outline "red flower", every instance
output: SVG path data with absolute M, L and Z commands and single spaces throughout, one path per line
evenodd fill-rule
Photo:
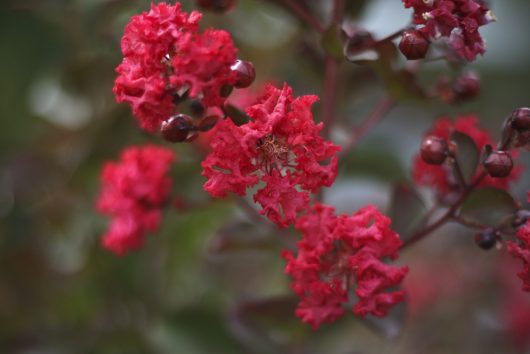
M 103 243 L 104 247 L 118 254 L 123 254 L 129 250 L 138 248 L 142 246 L 145 233 L 155 231 L 159 226 L 161 218 L 161 208 L 168 198 L 171 186 L 171 180 L 167 175 L 171 164 L 176 157 L 172 151 L 165 148 L 153 146 L 129 147 L 122 152 L 120 161 L 116 163 L 110 162 L 106 163 L 101 174 L 102 188 L 97 205 L 99 212 L 113 218 L 110 228 L 103 237 Z
M 396 259 L 398 251 L 402 244 L 398 234 L 390 229 L 391 220 L 372 206 L 362 208 L 351 216 L 345 215 L 336 216 L 333 208 L 325 205 L 315 204 L 310 213 L 299 218 L 296 223 L 296 229 L 303 233 L 303 239 L 298 242 L 298 252 L 296 256 L 290 251 L 284 251 L 282 255 L 287 261 L 285 272 L 293 277 L 292 288 L 301 299 L 296 312 L 297 316 L 316 329 L 324 322 L 331 323 L 344 314 L 343 306 L 348 300 L 349 291 L 356 285 L 355 291 L 358 301 L 353 308 L 353 312 L 360 317 L 370 314 L 381 317 L 386 315 L 392 306 L 404 300 L 404 291 L 397 290 L 387 291 L 400 284 L 408 271 L 408 267 L 397 267 L 388 265 L 383 262 L 384 258 Z
M 530 221 L 527 221 L 527 223 L 519 228 L 516 235 L 519 240 L 519 244 L 514 242 L 508 241 L 507 246 L 508 250 L 512 256 L 520 259 L 523 261 L 524 267 L 522 271 L 517 274 L 522 279 L 523 283 L 523 290 L 530 292 Z
M 475 143 L 480 151 L 486 144 L 495 145 L 487 131 L 481 129 L 478 125 L 478 117 L 471 115 L 458 117 L 454 122 L 447 118 L 441 118 L 436 121 L 433 128 L 424 136 L 434 136 L 448 140 L 453 132 L 459 132 L 468 135 Z M 416 183 L 432 187 L 436 189 L 440 195 L 445 194 L 458 187 L 457 181 L 453 174 L 451 166 L 446 164 L 442 165 L 430 165 L 424 162 L 419 154 L 414 158 L 412 176 Z M 491 186 L 507 190 L 509 182 L 514 180 L 519 176 L 520 168 L 513 168 L 511 175 L 507 178 L 493 178 L 487 175 L 481 183 L 480 186 Z
M 211 142 L 212 150 L 202 164 L 204 176 L 208 179 L 203 188 L 215 197 L 225 197 L 229 191 L 241 196 L 245 195 L 247 188 L 262 182 L 266 185 L 255 194 L 254 200 L 262 206 L 261 212 L 281 227 L 285 227 L 296 219 L 296 214 L 307 206 L 309 199 L 309 192 L 313 193 L 323 186 L 331 186 L 337 174 L 337 161 L 336 152 L 340 149 L 331 142 L 323 139 L 319 134 L 323 123 L 315 125 L 311 111 L 312 104 L 317 100 L 317 96 L 305 96 L 293 98 L 291 88 L 286 85 L 280 90 L 271 86 L 267 87 L 263 96 L 258 99 L 257 103 L 247 109 L 247 113 L 253 120 L 238 127 L 229 118 L 217 123 Z
M 117 68 L 118 76 L 113 90 L 118 102 L 126 102 L 130 104 L 142 127 L 150 132 L 158 129 L 161 122 L 175 113 L 175 99 L 187 95 L 192 98 L 200 97 L 205 106 L 214 106 L 222 104 L 225 98 L 221 96 L 221 87 L 235 83 L 235 75 L 229 67 L 235 62 L 237 53 L 229 33 L 221 30 L 210 29 L 201 34 L 198 33 L 198 24 L 202 15 L 195 11 L 189 14 L 180 11 L 181 6 L 178 2 L 173 6 L 163 3 L 152 5 L 151 11 L 133 17 L 125 30 L 121 43 L 124 59 Z
M 485 50 L 484 42 L 478 30 L 482 26 L 491 22 L 494 20 L 494 16 L 483 1 L 477 0 L 403 0 L 405 7 L 414 9 L 413 20 L 416 25 L 421 25 L 418 30 L 431 39 L 437 39 L 441 37 L 447 38 L 449 45 L 462 57 L 469 61 L 475 60 L 477 54 L 483 54 Z

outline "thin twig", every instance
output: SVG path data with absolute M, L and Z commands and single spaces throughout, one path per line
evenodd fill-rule
M 471 192 L 475 189 L 486 176 L 487 172 L 483 171 L 467 188 L 465 188 L 460 196 L 439 219 L 433 223 L 422 229 L 413 234 L 409 239 L 405 241 L 402 247 L 403 248 L 407 247 L 413 244 L 422 239 L 429 234 L 443 225 L 454 217 L 456 212 L 461 205 L 466 199 Z
M 282 0 L 285 5 L 290 8 L 293 13 L 294 13 L 300 18 L 305 21 L 308 25 L 314 29 L 319 32 L 324 32 L 324 27 L 319 20 L 315 18 L 312 14 L 308 12 L 295 0 Z
M 322 134 L 324 138 L 328 138 L 334 121 L 336 110 L 337 83 L 338 79 L 338 64 L 337 60 L 330 56 L 327 56 L 325 62 L 324 84 L 322 102 L 322 119 L 324 124 Z
M 342 151 L 341 150 L 340 159 L 347 155 L 347 153 L 353 149 L 364 136 L 384 118 L 391 109 L 395 106 L 395 101 L 388 97 L 385 97 L 379 101 L 373 111 L 353 130 L 349 140 L 345 145 Z

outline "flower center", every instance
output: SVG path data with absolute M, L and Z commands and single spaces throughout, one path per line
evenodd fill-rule
M 283 167 L 288 166 L 289 158 L 289 149 L 284 140 L 273 135 L 268 134 L 261 138 L 257 142 L 257 149 L 259 153 L 260 160 L 259 163 L 264 171 L 269 175 L 273 169 L 280 169 Z
M 335 278 L 341 280 L 343 288 L 347 290 L 354 284 L 355 278 L 354 272 L 355 268 L 350 263 L 350 258 L 355 252 L 352 248 L 341 240 L 336 240 L 333 244 L 333 249 L 321 257 L 325 270 L 322 275 L 323 279 L 330 281 Z

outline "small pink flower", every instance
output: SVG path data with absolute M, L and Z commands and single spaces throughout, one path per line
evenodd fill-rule
M 460 56 L 469 61 L 473 61 L 479 53 L 482 55 L 485 51 L 484 42 L 478 30 L 482 26 L 494 21 L 494 16 L 483 1 L 477 0 L 402 0 L 406 8 L 413 8 L 414 11 L 413 18 L 414 23 L 419 26 L 417 29 L 430 39 L 437 39 L 443 37 L 447 39 L 449 44 Z
M 262 206 L 261 213 L 267 216 L 280 227 L 285 227 L 296 219 L 297 213 L 305 208 L 309 200 L 309 193 L 313 193 L 323 186 L 331 186 L 337 174 L 337 158 L 336 153 L 340 148 L 320 136 L 322 124 L 315 124 L 310 107 L 318 100 L 316 96 L 293 97 L 291 88 L 285 85 L 281 90 L 269 85 L 255 104 L 249 107 L 246 112 L 252 121 L 237 127 L 229 118 L 218 123 L 211 139 L 212 150 L 202 164 L 203 170 L 202 174 L 208 179 L 204 186 L 205 190 L 215 197 L 225 197 L 229 191 L 244 197 L 248 188 L 262 182 L 266 185 L 254 194 L 254 200 Z
M 146 233 L 156 231 L 161 221 L 161 208 L 166 203 L 171 187 L 171 180 L 168 176 L 170 165 L 175 159 L 174 153 L 168 149 L 149 145 L 144 147 L 131 147 L 124 149 L 119 162 L 107 162 L 104 166 L 101 176 L 102 188 L 97 205 L 99 213 L 111 216 L 112 222 L 107 232 L 103 237 L 103 243 L 104 247 L 118 254 L 123 254 L 128 250 L 141 248 Z
M 116 70 L 118 74 L 113 90 L 118 102 L 127 102 L 133 108 L 133 113 L 139 120 L 141 127 L 151 132 L 159 128 L 161 122 L 175 114 L 176 106 L 175 102 L 181 95 L 200 99 L 205 106 L 217 106 L 222 104 L 225 98 L 221 96 L 222 86 L 234 84 L 236 78 L 230 67 L 236 60 L 237 52 L 230 35 L 227 31 L 209 29 L 200 34 L 197 27 L 202 15 L 195 11 L 189 14 L 181 11 L 181 6 L 178 2 L 173 6 L 163 3 L 157 5 L 153 4 L 150 11 L 133 17 L 125 30 L 121 43 L 124 59 Z
M 397 253 L 402 244 L 398 234 L 390 229 L 391 220 L 372 206 L 368 206 L 351 215 L 335 215 L 334 208 L 317 203 L 308 214 L 299 218 L 296 223 L 296 229 L 303 233 L 303 238 L 298 243 L 298 251 L 296 255 L 290 251 L 284 251 L 282 255 L 287 261 L 285 272 L 292 277 L 292 288 L 301 299 L 296 311 L 297 316 L 316 329 L 323 323 L 331 323 L 344 314 L 344 304 L 348 302 L 349 291 L 353 289 L 358 299 L 352 311 L 361 318 L 369 314 L 381 317 L 386 315 L 391 307 L 405 299 L 405 293 L 401 290 L 390 290 L 399 285 L 408 271 L 408 267 L 396 267 L 384 263 L 385 258 L 394 259 L 398 257 Z

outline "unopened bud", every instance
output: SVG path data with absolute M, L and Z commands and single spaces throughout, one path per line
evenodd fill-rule
M 426 37 L 420 32 L 416 30 L 411 30 L 403 33 L 402 39 L 399 44 L 399 49 L 408 60 L 412 60 L 423 59 L 426 55 L 430 44 Z
M 162 123 L 161 128 L 161 133 L 165 140 L 176 143 L 186 141 L 190 132 L 194 130 L 194 126 L 192 118 L 188 116 L 183 114 L 179 114 L 171 117 Z
M 507 177 L 510 173 L 513 167 L 513 162 L 511 157 L 509 153 L 505 151 L 493 151 L 484 161 L 484 166 L 486 170 L 491 177 L 498 178 L 502 178 Z
M 485 250 L 489 250 L 495 246 L 499 238 L 498 233 L 493 229 L 486 229 L 475 235 L 475 243 L 481 248 Z
M 520 132 L 529 131 L 530 129 L 530 108 L 524 107 L 523 108 L 519 108 L 514 111 L 511 116 L 512 117 L 511 124 L 513 128 Z
M 421 145 L 420 150 L 421 157 L 426 164 L 438 165 L 442 164 L 445 160 L 448 154 L 448 147 L 447 142 L 443 139 L 438 137 L 432 136 L 427 136 L 423 141 Z
M 231 71 L 235 72 L 236 78 L 236 83 L 233 85 L 237 88 L 245 88 L 249 86 L 254 82 L 256 75 L 254 65 L 250 62 L 241 60 L 237 60 L 231 67 Z

